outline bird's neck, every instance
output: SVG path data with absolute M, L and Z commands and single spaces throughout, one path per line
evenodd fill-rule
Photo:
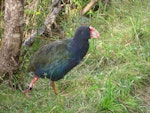
M 81 59 L 85 56 L 87 52 L 89 47 L 89 43 L 88 40 L 73 40 L 71 46 L 72 44 L 72 51 L 75 56 Z
M 89 44 L 88 40 L 78 40 L 76 41 L 75 39 L 75 44 L 77 45 L 77 49 L 83 50 L 84 49 L 88 49 L 89 45 Z

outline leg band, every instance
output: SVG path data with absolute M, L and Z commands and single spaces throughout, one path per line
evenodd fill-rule
M 32 90 L 32 87 L 29 87 L 29 90 Z

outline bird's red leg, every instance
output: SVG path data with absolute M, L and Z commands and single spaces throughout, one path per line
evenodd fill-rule
M 57 92 L 54 81 L 51 81 L 50 84 L 53 89 L 55 94 L 57 94 Z
M 35 83 L 39 78 L 38 76 L 34 76 L 34 77 L 31 82 L 28 89 L 25 90 L 26 95 L 27 94 L 31 91 L 33 86 Z

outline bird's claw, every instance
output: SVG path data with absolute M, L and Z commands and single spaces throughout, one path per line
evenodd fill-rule
M 29 96 L 30 89 L 26 89 L 24 92 L 24 93 L 28 98 Z

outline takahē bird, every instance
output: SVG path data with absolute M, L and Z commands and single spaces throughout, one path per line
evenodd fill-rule
M 52 43 L 48 44 L 44 46 L 36 52 L 33 56 L 30 61 L 29 68 L 28 66 L 29 70 L 30 71 L 34 72 L 34 76 L 35 75 L 29 86 L 29 88 L 24 92 L 27 94 L 30 92 L 34 84 L 40 77 L 42 78 L 46 77 L 51 80 L 50 84 L 52 87 L 56 95 L 57 93 L 57 91 L 55 87 L 54 81 L 60 80 L 61 79 L 74 67 L 80 63 L 80 62 L 86 54 L 88 50 L 89 46 L 89 41 L 87 41 L 91 38 L 96 38 L 100 37 L 100 35 L 98 31 L 94 28 L 90 26 L 82 26 L 78 28 L 73 38 L 71 38 L 59 41 L 56 41 Z

